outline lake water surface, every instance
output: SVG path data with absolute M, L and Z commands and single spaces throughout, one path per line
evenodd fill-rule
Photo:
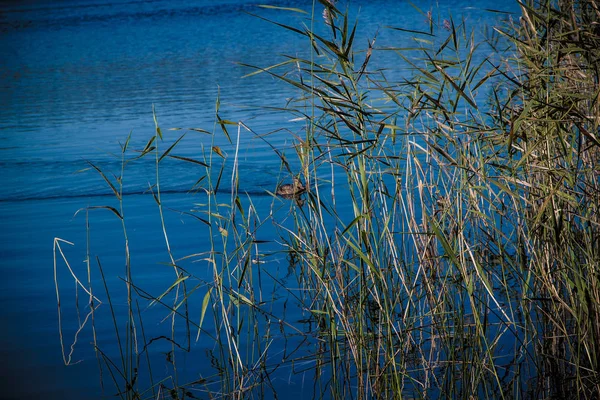
M 167 131 L 172 127 L 194 127 L 214 132 L 216 100 L 219 96 L 221 117 L 245 123 L 260 135 L 293 125 L 288 114 L 264 111 L 264 106 L 283 107 L 287 99 L 298 94 L 287 86 L 263 74 L 241 79 L 252 70 L 238 63 L 265 67 L 283 61 L 283 55 L 308 55 L 308 41 L 251 14 L 255 14 L 294 26 L 311 22 L 302 14 L 258 8 L 252 0 L 213 1 L 64 0 L 59 1 L 0 2 L 0 184 L 0 269 L 0 329 L 3 398 L 97 398 L 115 394 L 109 378 L 103 391 L 89 328 L 79 332 L 70 367 L 64 365 L 59 338 L 57 303 L 53 271 L 53 242 L 56 237 L 75 243 L 63 246 L 73 268 L 85 280 L 86 226 L 85 212 L 74 213 L 88 206 L 117 206 L 110 189 L 84 160 L 89 160 L 109 172 L 119 174 L 119 147 L 132 132 L 131 148 L 141 149 L 154 132 L 153 107 L 169 143 L 184 131 Z M 141 161 L 127 169 L 124 200 L 137 283 L 156 296 L 165 288 L 163 278 L 168 260 L 157 207 L 151 195 L 143 192 L 155 181 L 154 163 Z M 351 1 L 350 13 L 359 18 L 358 46 L 363 48 L 377 32 L 379 47 L 406 45 L 408 36 L 384 28 L 390 26 L 424 31 L 428 20 L 406 1 Z M 269 210 L 274 200 L 268 195 L 285 176 L 269 145 L 244 130 L 240 139 L 240 190 L 256 195 L 258 209 Z M 121 224 L 106 209 L 90 213 L 91 256 L 99 257 L 110 285 L 122 285 L 124 253 Z M 163 200 L 168 207 L 188 211 L 204 198 L 188 191 L 203 172 L 187 163 L 169 163 L 162 180 Z M 173 212 L 166 217 L 173 253 L 179 256 L 206 251 L 209 240 L 203 233 L 201 222 Z M 500 7 L 490 0 L 464 1 L 418 1 L 420 8 L 442 15 L 465 16 L 474 26 L 492 22 L 497 15 L 483 11 Z M 65 355 L 86 313 L 76 314 L 73 283 L 67 269 L 61 264 L 58 279 L 62 291 Z M 204 351 L 211 347 L 200 340 L 179 373 L 192 380 L 212 370 Z M 313 387 L 303 382 L 311 376 L 295 376 L 288 370 L 275 377 L 274 386 L 292 398 L 305 397 Z M 98 340 L 109 355 L 117 353 L 108 307 L 101 307 L 97 319 Z M 181 143 L 178 155 L 198 158 L 202 148 L 211 145 L 209 135 L 191 131 Z M 284 131 L 270 135 L 269 143 L 292 156 L 293 137 Z M 260 3 L 311 10 L 312 2 L 267 0 Z M 287 270 L 284 256 L 271 259 L 270 273 L 283 278 Z M 392 55 L 381 53 L 372 61 L 381 68 L 395 62 Z M 211 270 L 189 262 L 196 276 L 210 277 Z M 150 312 L 149 334 L 165 324 Z M 263 228 L 262 239 L 272 240 L 275 233 Z M 220 134 L 215 144 L 227 149 L 227 140 Z M 159 348 L 151 356 L 158 359 L 165 357 Z M 115 295 L 114 302 L 122 307 L 125 299 Z M 283 216 L 288 205 L 278 206 Z M 80 290 L 81 303 L 88 301 Z

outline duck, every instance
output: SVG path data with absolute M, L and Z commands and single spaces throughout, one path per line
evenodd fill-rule
M 284 184 L 279 186 L 276 191 L 277 195 L 281 196 L 285 198 L 290 198 L 302 194 L 306 189 L 305 187 L 298 177 L 293 177 L 293 184 Z

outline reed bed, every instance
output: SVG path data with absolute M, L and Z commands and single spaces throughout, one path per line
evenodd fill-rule
M 127 143 L 123 147 L 123 166 L 138 157 L 155 157 L 156 181 L 151 190 L 158 208 L 173 275 L 165 293 L 150 295 L 135 284 L 131 271 L 124 210 L 107 206 L 123 224 L 128 312 L 120 319 L 112 313 L 122 361 L 108 359 L 97 346 L 101 366 L 109 372 L 121 398 L 285 398 L 274 378 L 283 370 L 296 377 L 308 377 L 311 398 L 515 398 L 532 399 L 567 398 L 594 399 L 600 397 L 600 104 L 600 5 L 595 0 L 520 2 L 521 16 L 489 31 L 483 39 L 463 21 L 428 16 L 429 27 L 422 32 L 396 30 L 415 39 L 411 48 L 377 48 L 372 37 L 365 49 L 356 49 L 356 24 L 331 1 L 315 2 L 308 27 L 279 26 L 303 36 L 311 50 L 309 58 L 289 57 L 276 66 L 253 66 L 250 74 L 268 74 L 287 83 L 296 96 L 284 109 L 305 124 L 292 135 L 294 155 L 272 146 L 273 155 L 281 160 L 282 181 L 300 177 L 307 191 L 283 202 L 273 191 L 269 208 L 260 208 L 239 182 L 239 144 L 242 133 L 269 141 L 242 121 L 228 121 L 217 106 L 212 141 L 196 159 L 176 155 L 178 139 L 163 151 L 163 133 L 156 120 L 156 133 L 142 150 L 126 159 Z M 205 200 L 192 211 L 210 241 L 210 247 L 177 259 L 172 255 L 160 191 L 161 164 L 169 158 L 202 166 L 206 172 L 196 185 Z M 214 374 L 189 383 L 177 379 L 177 360 L 198 341 L 210 341 Z M 146 338 L 140 303 L 164 307 L 170 322 L 169 334 Z M 384 52 L 397 54 L 398 66 L 412 72 L 400 81 L 388 81 L 388 71 L 371 68 L 373 60 Z M 170 344 L 170 376 L 160 378 L 147 353 L 158 340 Z M 202 261 L 212 272 L 208 279 L 181 266 L 188 260 Z M 91 165 L 108 183 L 119 203 L 123 201 L 122 189 L 101 168 Z M 287 276 L 277 276 L 269 266 L 277 256 L 287 259 Z M 225 134 L 230 144 L 226 150 L 214 143 L 216 135 Z M 95 313 L 99 289 L 87 291 Z M 288 303 L 302 318 L 286 319 Z M 267 224 L 276 237 L 263 237 Z M 288 8 L 280 12 L 304 12 Z

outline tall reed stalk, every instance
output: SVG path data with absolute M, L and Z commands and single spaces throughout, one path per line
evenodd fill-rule
M 276 24 L 305 38 L 310 54 L 306 57 L 291 56 L 275 66 L 254 66 L 250 75 L 265 73 L 288 84 L 297 95 L 285 108 L 303 127 L 292 132 L 294 160 L 244 123 L 222 119 L 218 100 L 210 148 L 203 148 L 199 160 L 175 155 L 179 138 L 162 154 L 157 147 L 163 138 L 160 128 L 140 154 L 155 156 L 157 179 L 153 192 L 160 212 L 167 251 L 177 277 L 164 293 L 150 299 L 166 308 L 171 319 L 172 354 L 190 350 L 191 330 L 196 329 L 196 340 L 213 341 L 212 361 L 216 374 L 187 384 L 170 378 L 169 397 L 180 398 L 199 396 L 242 398 L 280 396 L 272 379 L 283 368 L 314 376 L 313 398 L 564 398 L 574 393 L 583 400 L 600 397 L 600 157 L 600 6 L 593 0 L 520 3 L 521 17 L 494 29 L 483 39 L 463 21 L 427 14 L 428 27 L 420 33 L 396 27 L 398 34 L 416 36 L 412 46 L 404 48 L 378 48 L 373 37 L 364 50 L 356 49 L 356 24 L 331 1 L 314 3 L 308 28 Z M 160 193 L 159 165 L 167 157 L 205 167 L 205 175 L 196 183 L 206 199 L 193 210 L 210 238 L 210 248 L 177 258 L 170 249 Z M 307 191 L 284 206 L 274 192 L 270 210 L 261 210 L 239 182 L 240 134 L 256 135 L 279 157 L 284 175 L 301 177 Z M 130 293 L 127 349 L 123 371 L 138 363 L 140 332 L 135 327 L 136 300 Z M 383 53 L 397 55 L 397 68 L 409 68 L 411 75 L 392 82 L 386 70 L 371 67 Z M 211 267 L 212 279 L 200 278 L 179 265 L 190 258 Z M 141 397 L 130 376 L 107 360 L 127 380 L 116 384 L 132 397 Z M 281 253 L 289 260 L 288 280 L 269 269 Z M 301 322 L 285 318 L 289 300 L 302 315 Z M 153 397 L 164 397 L 165 380 L 152 380 Z M 261 231 L 267 223 L 275 227 L 276 236 L 265 238 Z M 218 146 L 215 137 L 220 131 L 228 140 L 227 150 Z M 202 328 L 207 314 L 212 316 L 213 333 Z M 122 193 L 95 167 L 122 202 Z M 183 342 L 177 335 L 176 322 L 183 323 Z M 187 307 L 198 309 L 201 317 L 196 321 Z M 284 355 L 271 349 L 284 342 Z M 144 349 L 157 339 L 143 338 Z M 281 8 L 281 12 L 305 12 L 299 9 Z M 123 210 L 110 209 L 123 221 Z

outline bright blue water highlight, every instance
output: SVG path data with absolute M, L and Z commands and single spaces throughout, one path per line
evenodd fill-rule
M 261 135 L 289 124 L 290 115 L 260 111 L 259 106 L 282 107 L 294 91 L 264 74 L 241 80 L 250 71 L 238 62 L 265 67 L 281 61 L 283 54 L 302 55 L 309 51 L 305 40 L 248 14 L 255 13 L 297 27 L 303 16 L 256 8 L 253 1 L 126 1 L 76 0 L 55 2 L 4 2 L 0 4 L 0 154 L 1 183 L 0 202 L 0 255 L 3 280 L 0 284 L 0 325 L 3 398 L 98 398 L 101 394 L 98 369 L 88 329 L 80 334 L 73 361 L 82 360 L 77 366 L 64 367 L 58 337 L 56 297 L 53 278 L 53 238 L 58 237 L 74 242 L 76 247 L 63 246 L 80 277 L 85 277 L 85 213 L 72 216 L 78 209 L 95 205 L 117 205 L 105 184 L 94 171 L 89 171 L 85 158 L 117 174 L 121 163 L 108 153 L 116 153 L 131 130 L 133 148 L 142 148 L 154 131 L 151 105 L 155 105 L 160 124 L 172 142 L 179 134 L 165 129 L 171 127 L 196 127 L 213 131 L 215 101 L 220 92 L 222 117 L 235 121 L 241 120 Z M 155 295 L 165 288 L 159 277 L 168 263 L 155 203 L 145 191 L 154 180 L 154 164 L 142 161 L 130 166 L 126 174 L 126 213 L 138 283 Z M 388 26 L 425 30 L 426 19 L 405 2 L 381 0 L 350 5 L 353 13 L 359 16 L 358 44 L 362 47 L 378 31 L 377 46 L 403 46 L 406 36 L 382 28 Z M 243 131 L 241 161 L 242 190 L 253 194 L 262 210 L 268 210 L 273 201 L 265 191 L 273 191 L 282 174 L 280 163 L 266 144 Z M 96 210 L 90 214 L 93 247 L 90 254 L 99 255 L 110 285 L 119 285 L 124 272 L 121 226 L 107 210 Z M 171 207 L 187 211 L 205 198 L 187 192 L 203 171 L 173 161 L 163 174 L 164 201 Z M 180 256 L 207 248 L 202 224 L 190 217 L 170 214 L 168 222 L 174 252 Z M 471 21 L 495 18 L 482 10 L 499 7 L 492 1 L 439 1 L 440 14 L 466 15 Z M 208 135 L 189 133 L 177 154 L 193 157 L 211 143 Z M 100 312 L 103 322 L 98 327 L 104 349 L 114 357 L 117 348 L 106 339 L 112 337 L 107 306 Z M 289 370 L 276 378 L 276 387 L 300 397 L 305 389 L 302 382 L 289 383 Z M 269 136 L 270 143 L 292 155 L 292 139 L 284 134 Z M 287 273 L 285 255 L 270 258 L 270 273 L 283 276 Z M 309 10 L 304 1 L 263 2 Z M 204 263 L 188 263 L 196 276 L 209 275 Z M 198 364 L 190 360 L 189 377 L 211 370 L 198 371 Z M 394 55 L 382 54 L 374 63 L 383 67 Z M 63 314 L 63 321 L 77 322 L 74 312 Z M 74 336 L 77 324 L 66 328 L 67 340 Z M 61 269 L 60 283 L 70 282 L 65 268 Z M 63 294 L 65 310 L 74 300 Z M 274 244 L 265 244 L 261 251 L 275 251 Z M 226 141 L 220 134 L 217 144 L 227 149 Z M 263 232 L 265 241 L 274 239 L 268 230 Z M 152 358 L 165 357 L 156 349 Z M 106 395 L 114 394 L 113 387 L 107 386 Z M 82 305 L 88 300 L 79 292 Z M 423 9 L 438 3 L 428 2 Z

